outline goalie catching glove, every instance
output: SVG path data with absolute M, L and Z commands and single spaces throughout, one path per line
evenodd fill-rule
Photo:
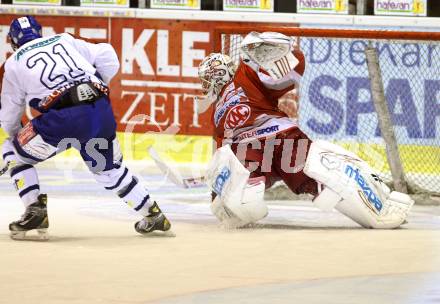
M 299 63 L 299 61 L 292 52 L 294 42 L 292 38 L 280 33 L 270 32 L 259 33 L 257 32 L 251 32 L 243 39 L 241 46 L 242 57 L 245 62 L 253 62 L 268 72 L 271 77 L 276 80 L 280 80 L 292 71 Z

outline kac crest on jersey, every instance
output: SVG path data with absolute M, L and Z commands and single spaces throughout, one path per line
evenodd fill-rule
M 250 118 L 251 114 L 251 109 L 248 105 L 240 104 L 235 106 L 228 112 L 228 113 L 225 120 L 225 124 L 224 125 L 225 129 L 234 129 L 242 125 Z

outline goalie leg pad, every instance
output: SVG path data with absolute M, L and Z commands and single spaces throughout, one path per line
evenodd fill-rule
M 242 220 L 236 216 L 233 212 L 226 207 L 225 206 L 219 196 L 217 196 L 213 201 L 210 206 L 210 208 L 212 212 L 225 228 L 232 228 L 239 227 L 243 225 Z
M 342 201 L 342 197 L 335 192 L 329 188 L 324 188 L 319 195 L 316 196 L 313 201 L 316 206 L 323 211 L 328 212 L 334 209 L 338 203 Z
M 390 193 L 390 189 L 383 183 L 365 161 L 361 160 L 357 155 L 331 143 L 323 141 L 316 141 L 311 145 L 304 170 L 304 173 L 325 185 L 332 192 L 324 190 L 315 200 L 319 205 L 328 210 L 334 204 L 335 209 L 347 216 L 357 223 L 366 228 L 395 228 L 401 225 L 405 220 L 414 202 L 408 195 L 402 193 L 394 192 Z M 330 202 L 325 202 L 322 196 L 325 193 L 329 193 L 334 197 Z M 342 200 L 337 201 L 338 195 Z
M 229 227 L 237 227 L 256 222 L 266 216 L 268 212 L 267 206 L 264 201 L 265 178 L 261 177 L 249 179 L 250 173 L 240 162 L 236 157 L 229 146 L 224 146 L 216 151 L 209 165 L 207 173 L 207 184 L 217 195 L 211 207 L 212 212 L 222 223 Z
M 237 203 L 232 203 L 228 202 L 227 204 L 217 195 L 211 205 L 211 210 L 220 222 L 227 228 L 232 228 L 241 227 L 250 223 L 254 223 L 266 217 L 268 213 L 268 209 L 264 200 L 265 184 L 265 178 L 251 179 L 243 190 L 243 194 L 241 202 Z
M 396 228 L 406 221 L 409 211 L 414 203 L 410 196 L 399 192 L 393 191 L 385 202 L 383 211 L 378 215 L 371 213 L 371 211 L 364 207 L 366 205 L 359 201 L 357 203 L 356 200 L 359 200 L 359 195 L 350 199 L 345 199 L 336 205 L 335 209 L 353 220 L 365 228 L 386 229 L 391 229 Z

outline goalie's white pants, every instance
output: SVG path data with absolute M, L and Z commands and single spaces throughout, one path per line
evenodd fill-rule
M 152 205 L 149 194 L 146 188 L 139 183 L 139 179 L 132 174 L 127 167 L 124 166 L 121 160 L 122 156 L 118 144 L 113 144 L 115 158 L 112 169 L 96 172 L 92 172 L 97 182 L 103 185 L 106 189 L 114 192 L 132 208 L 143 216 L 149 215 L 148 209 Z M 3 158 L 5 163 L 9 163 L 10 169 L 10 175 L 16 189 L 21 199 L 26 207 L 36 202 L 40 191 L 39 181 L 37 172 L 33 165 L 38 162 L 26 158 L 17 153 L 11 140 L 7 139 L 3 144 L 2 149 Z M 44 142 L 35 142 L 36 147 L 41 147 L 48 144 Z M 49 152 L 48 158 L 54 155 Z M 57 149 L 53 147 L 54 152 Z

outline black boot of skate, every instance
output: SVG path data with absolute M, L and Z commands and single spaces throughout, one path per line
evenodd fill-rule
M 47 194 L 40 194 L 38 197 L 38 201 L 28 206 L 25 211 L 20 220 L 13 222 L 9 225 L 10 235 L 12 239 L 17 240 L 24 240 L 28 239 L 33 240 L 48 240 L 47 228 L 49 227 L 49 223 L 47 213 Z M 26 233 L 32 230 L 37 230 L 38 234 L 37 237 L 26 237 Z
M 156 202 L 149 208 L 149 215 L 145 217 L 140 221 L 135 224 L 135 230 L 139 233 L 145 235 L 153 235 L 160 236 L 158 235 L 171 236 L 175 236 L 173 232 L 170 230 L 171 226 L 170 222 L 168 220 L 162 212 Z

